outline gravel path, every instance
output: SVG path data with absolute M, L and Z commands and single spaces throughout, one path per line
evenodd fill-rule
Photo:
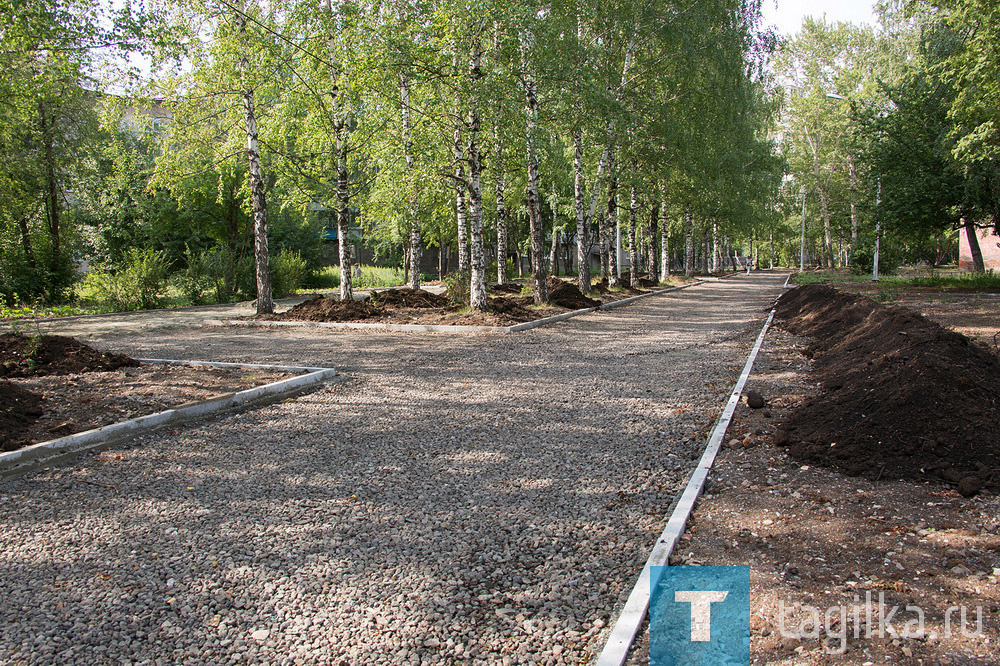
M 779 293 L 785 275 L 758 273 L 649 298 L 622 309 L 588 315 L 521 334 L 459 336 L 295 329 L 186 329 L 144 338 L 103 336 L 99 346 L 144 356 L 336 366 L 351 378 L 295 400 L 156 436 L 0 486 L 0 662 L 43 664 L 148 663 L 221 664 L 287 664 L 580 663 L 598 651 L 723 403 L 772 299 Z

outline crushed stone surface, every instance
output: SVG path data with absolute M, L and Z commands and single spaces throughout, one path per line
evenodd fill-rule
M 308 329 L 161 329 L 151 336 L 118 335 L 107 321 L 94 346 L 139 356 L 338 367 L 347 379 L 300 398 L 153 435 L 0 485 L 0 601 L 0 654 L 5 662 L 30 664 L 159 663 L 210 664 L 569 664 L 589 660 L 601 647 L 697 458 L 785 275 L 760 273 L 701 285 L 519 334 L 444 335 Z M 70 335 L 80 320 L 66 322 L 59 331 Z

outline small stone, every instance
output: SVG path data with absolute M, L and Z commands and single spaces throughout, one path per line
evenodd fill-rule
M 435 648 L 440 646 L 440 640 L 434 637 L 432 637 L 422 642 L 424 647 Z
M 760 409 L 766 406 L 766 402 L 762 395 L 756 391 L 752 390 L 745 393 L 748 407 L 755 409 Z
M 742 443 L 739 439 L 733 438 L 726 444 L 727 448 L 732 449 L 736 449 L 741 447 Z
M 251 638 L 257 641 L 263 641 L 267 640 L 270 634 L 270 631 L 266 629 L 258 629 L 251 634 Z

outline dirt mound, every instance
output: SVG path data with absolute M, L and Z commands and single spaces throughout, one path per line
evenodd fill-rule
M 2 333 L 0 337 L 0 377 L 19 377 L 59 375 L 98 371 L 107 371 L 129 366 L 136 366 L 140 363 L 125 355 L 101 352 L 70 337 L 50 335 L 28 337 L 17 333 Z
M 516 323 L 531 321 L 538 318 L 538 313 L 528 307 L 534 303 L 533 297 L 529 296 L 521 297 L 504 297 L 488 298 L 489 309 L 492 313 L 506 320 Z
M 973 494 L 985 486 L 1000 491 L 1000 435 L 994 425 L 1000 422 L 1000 358 L 908 308 L 887 307 L 866 298 L 841 292 L 825 286 L 807 285 L 790 291 L 780 299 L 776 315 L 781 326 L 792 333 L 813 338 L 814 371 L 824 387 L 820 395 L 796 409 L 774 440 L 798 459 L 838 467 L 853 475 L 862 475 L 876 479 L 927 479 L 929 474 L 958 486 L 962 494 Z
M 549 276 L 546 281 L 550 303 L 562 307 L 568 308 L 573 310 L 595 307 L 601 305 L 600 301 L 586 297 L 575 284 L 567 282 L 551 276 Z
M 491 285 L 488 289 L 489 292 L 493 294 L 512 294 L 519 295 L 522 291 L 522 285 L 515 283 L 506 283 L 504 284 L 499 284 Z
M 652 288 L 658 286 L 657 282 L 646 277 L 640 277 L 638 280 L 637 286 L 643 288 Z
M 434 308 L 445 307 L 449 305 L 448 299 L 442 296 L 431 293 L 422 289 L 400 288 L 373 293 L 374 302 L 380 307 L 386 306 L 408 308 Z
M 282 320 L 326 322 L 338 322 L 362 320 L 382 316 L 385 312 L 368 301 L 359 301 L 355 300 L 341 301 L 321 296 L 316 296 L 286 311 L 270 318 Z
M 606 282 L 602 280 L 602 281 L 592 285 L 592 291 L 601 294 L 606 294 L 610 293 L 610 289 L 608 287 Z
M 29 434 L 31 428 L 43 413 L 41 405 L 43 400 L 42 396 L 23 388 L 12 382 L 0 380 L 0 411 L 0 451 L 12 451 L 32 443 Z

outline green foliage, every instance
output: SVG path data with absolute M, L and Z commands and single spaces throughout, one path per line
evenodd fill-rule
M 874 244 L 863 243 L 858 246 L 853 254 L 850 268 L 852 273 L 856 275 L 872 275 L 874 266 Z M 890 248 L 888 243 L 883 242 L 880 246 L 879 257 L 879 275 L 890 275 L 896 272 L 900 266 L 900 258 L 898 252 Z
M 355 275 L 353 284 L 355 289 L 384 288 L 398 286 L 404 284 L 404 275 L 401 269 L 390 267 L 381 267 L 364 265 L 360 267 L 361 277 Z M 331 265 L 309 272 L 303 281 L 302 286 L 307 289 L 334 289 L 340 286 L 340 267 L 336 265 Z M 425 281 L 428 276 L 424 276 Z
M 986 272 L 974 273 L 964 273 L 956 275 L 947 275 L 936 274 L 924 277 L 911 278 L 905 282 L 911 286 L 924 287 L 933 287 L 947 290 L 964 291 L 1000 292 L 1000 275 L 991 270 Z
M 453 303 L 460 304 L 469 305 L 470 297 L 470 292 L 471 276 L 468 271 L 456 271 L 445 276 L 443 281 L 446 288 L 445 293 L 446 298 Z
M 340 283 L 340 266 L 332 265 L 309 271 L 303 281 L 303 287 L 307 289 L 334 289 L 339 287 Z
M 82 300 L 94 302 L 113 311 L 126 311 L 155 308 L 159 305 L 164 294 L 167 283 L 168 271 L 168 262 L 164 252 L 155 250 L 132 248 L 126 252 L 121 261 L 114 266 L 105 265 L 91 270 L 86 276 L 79 289 Z
M 292 295 L 300 288 L 307 273 L 307 263 L 302 257 L 300 253 L 288 250 L 282 250 L 279 254 L 270 258 L 270 265 L 273 295 L 276 298 L 282 298 Z

